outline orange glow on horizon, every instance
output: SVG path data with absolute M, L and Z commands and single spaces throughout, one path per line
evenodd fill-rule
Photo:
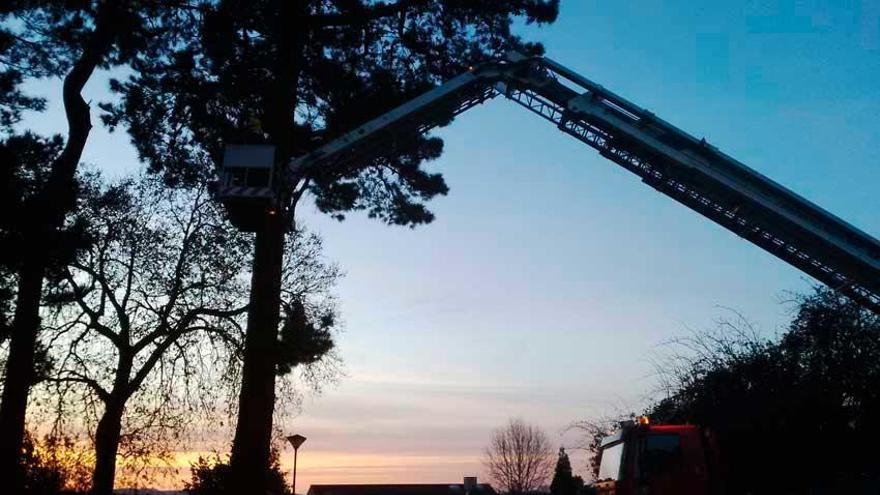
M 480 470 L 480 457 L 468 456 L 427 454 L 352 453 L 333 451 L 309 451 L 301 448 L 297 469 L 297 493 L 305 493 L 311 484 L 372 483 L 446 483 L 461 482 L 462 476 L 477 474 Z M 153 468 L 156 472 L 155 482 L 150 487 L 161 489 L 182 489 L 184 481 L 190 480 L 190 466 L 203 457 L 211 461 L 217 457 L 214 451 L 193 451 L 174 452 L 170 465 L 158 459 Z M 281 467 L 289 483 L 292 474 L 293 451 L 281 453 Z

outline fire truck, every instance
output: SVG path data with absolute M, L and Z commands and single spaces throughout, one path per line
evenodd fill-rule
M 600 468 L 595 487 L 599 495 L 723 495 L 722 466 L 716 441 L 710 430 L 693 425 L 670 425 L 652 424 L 646 416 L 634 421 L 624 422 L 618 432 L 603 439 L 600 448 Z

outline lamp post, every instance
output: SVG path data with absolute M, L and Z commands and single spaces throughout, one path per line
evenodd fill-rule
M 296 470 L 297 462 L 298 448 L 306 441 L 306 437 L 296 434 L 287 437 L 287 439 L 293 447 L 295 452 L 294 456 L 293 479 L 293 494 L 296 495 Z

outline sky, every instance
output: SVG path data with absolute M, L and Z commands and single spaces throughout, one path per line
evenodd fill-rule
M 781 331 L 790 315 L 789 293 L 808 290 L 812 281 L 793 268 L 642 184 L 637 178 L 513 103 L 498 99 L 470 111 L 439 132 L 447 151 L 429 167 L 443 173 L 452 191 L 431 204 L 437 221 L 416 229 L 389 227 L 356 214 L 341 223 L 322 215 L 308 202 L 300 206 L 297 221 L 324 236 L 327 257 L 338 262 L 347 274 L 338 287 L 345 330 L 337 339 L 347 373 L 340 383 L 306 399 L 301 412 L 280 428 L 309 437 L 299 454 L 298 487 L 302 492 L 312 483 L 373 482 L 453 482 L 472 474 L 486 477 L 479 460 L 493 430 L 514 416 L 544 427 L 554 445 L 577 447 L 578 437 L 564 430 L 573 421 L 626 411 L 638 411 L 659 397 L 652 360 L 669 348 L 663 343 L 741 313 L 769 338 Z M 610 2 L 563 0 L 558 22 L 548 27 L 518 26 L 524 37 L 544 43 L 548 56 L 701 138 L 876 237 L 880 236 L 880 0 L 700 2 L 647 0 Z M 83 159 L 114 175 L 137 171 L 137 159 L 124 134 L 110 134 L 96 126 Z M 63 131 L 57 81 L 40 81 L 31 90 L 54 99 L 48 113 L 29 115 L 26 125 L 44 132 Z M 106 77 L 98 77 L 86 90 L 96 102 L 107 98 Z M 584 456 L 576 455 L 574 470 L 585 472 Z M 292 465 L 292 452 L 283 452 L 283 467 Z

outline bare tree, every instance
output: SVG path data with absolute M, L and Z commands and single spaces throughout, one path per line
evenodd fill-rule
M 170 448 L 192 423 L 196 410 L 208 413 L 202 419 L 215 420 L 223 398 L 237 381 L 243 339 L 242 320 L 247 308 L 248 259 L 252 238 L 230 228 L 206 189 L 184 190 L 169 189 L 159 179 L 147 177 L 104 188 L 79 215 L 94 237 L 93 244 L 64 269 L 64 282 L 52 291 L 59 303 L 48 331 L 56 369 L 45 381 L 53 385 L 63 420 L 94 433 L 95 464 L 92 480 L 92 494 L 112 494 L 119 459 L 126 470 L 128 484 L 144 480 L 138 477 Z M 334 347 L 330 332 L 334 325 L 335 305 L 325 295 L 339 274 L 335 266 L 319 263 L 320 243 L 294 234 L 286 249 L 310 249 L 287 273 L 288 305 L 297 309 L 297 319 L 284 334 L 304 347 L 317 340 L 308 356 L 266 355 L 265 359 L 287 365 L 279 372 L 288 372 L 298 364 L 313 364 Z
M 511 419 L 507 425 L 494 431 L 491 441 L 484 454 L 484 464 L 490 477 L 496 484 L 510 494 L 521 494 L 536 490 L 548 480 L 553 471 L 555 458 L 553 450 L 545 433 L 537 426 L 526 423 L 519 419 Z
M 146 178 L 112 186 L 98 194 L 79 215 L 93 234 L 95 242 L 64 269 L 64 282 L 54 289 L 58 297 L 68 303 L 57 311 L 50 348 L 59 350 L 57 370 L 47 381 L 63 386 L 77 383 L 80 387 L 66 388 L 58 397 L 73 394 L 97 420 L 94 432 L 95 460 L 92 493 L 109 495 L 113 488 L 118 454 L 137 457 L 145 446 L 123 435 L 123 427 L 139 439 L 177 429 L 183 422 L 178 413 L 191 404 L 174 404 L 194 389 L 204 348 L 195 344 L 205 338 L 213 344 L 212 350 L 226 349 L 225 356 L 233 353 L 241 331 L 237 317 L 246 311 L 246 287 L 241 276 L 249 243 L 246 237 L 230 232 L 206 191 L 177 191 L 166 188 L 155 179 Z M 150 393 L 138 394 L 148 384 Z
M 709 371 L 733 366 L 745 356 L 753 355 L 766 349 L 770 342 L 750 320 L 735 310 L 729 309 L 728 314 L 715 320 L 713 327 L 703 330 L 690 330 L 688 334 L 667 340 L 656 354 L 650 358 L 655 371 L 658 384 L 655 395 L 666 398 L 674 396 L 677 392 L 695 386 Z

